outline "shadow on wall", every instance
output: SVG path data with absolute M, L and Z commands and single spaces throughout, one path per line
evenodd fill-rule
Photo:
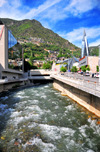
M 0 63 L 0 79 L 2 79 L 2 72 L 4 69 Z

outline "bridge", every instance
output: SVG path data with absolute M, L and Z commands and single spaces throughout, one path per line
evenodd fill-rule
M 23 78 L 17 80 L 13 80 L 2 82 L 1 81 L 0 88 L 0 92 L 5 91 L 14 87 L 17 86 L 33 85 L 35 83 L 39 83 L 39 82 L 43 83 L 48 82 L 53 82 L 53 87 L 62 92 L 60 93 L 69 97 L 71 97 L 70 98 L 96 115 L 100 117 L 100 84 L 94 81 L 93 82 L 89 80 L 82 79 L 82 78 L 69 75 L 62 75 L 59 73 L 53 71 L 47 70 L 32 70 L 34 71 L 30 71 L 30 73 L 25 73 L 23 76 Z

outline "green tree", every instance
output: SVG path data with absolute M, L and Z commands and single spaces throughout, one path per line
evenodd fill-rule
M 66 72 L 67 68 L 66 70 L 66 67 L 62 66 L 60 69 L 61 72 Z
M 89 64 L 86 68 L 87 71 L 90 71 L 90 67 Z
M 97 64 L 96 69 L 96 71 L 99 72 L 99 66 Z
M 51 64 L 49 63 L 44 63 L 42 68 L 45 69 L 51 69 Z
M 71 72 L 77 72 L 78 70 L 76 66 L 73 66 L 71 70 Z
M 33 63 L 33 58 L 34 57 L 30 56 L 29 61 L 29 62 L 32 67 Z
M 85 66 L 81 66 L 81 70 L 84 72 L 86 72 L 86 66 L 84 65 Z

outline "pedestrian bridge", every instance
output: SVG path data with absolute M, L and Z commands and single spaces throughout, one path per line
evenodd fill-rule
M 49 77 L 52 72 L 51 70 L 38 69 L 35 70 L 31 70 L 30 72 L 30 76 L 38 76 L 42 75 L 46 76 L 49 75 Z
M 53 79 L 49 76 L 43 76 L 39 75 L 41 76 L 31 76 L 27 78 L 30 80 L 51 80 Z

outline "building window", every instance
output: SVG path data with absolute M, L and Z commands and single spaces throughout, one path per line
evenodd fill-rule
M 10 68 L 16 70 L 22 71 L 22 46 L 20 45 L 12 34 L 10 30 L 8 30 L 8 68 Z

